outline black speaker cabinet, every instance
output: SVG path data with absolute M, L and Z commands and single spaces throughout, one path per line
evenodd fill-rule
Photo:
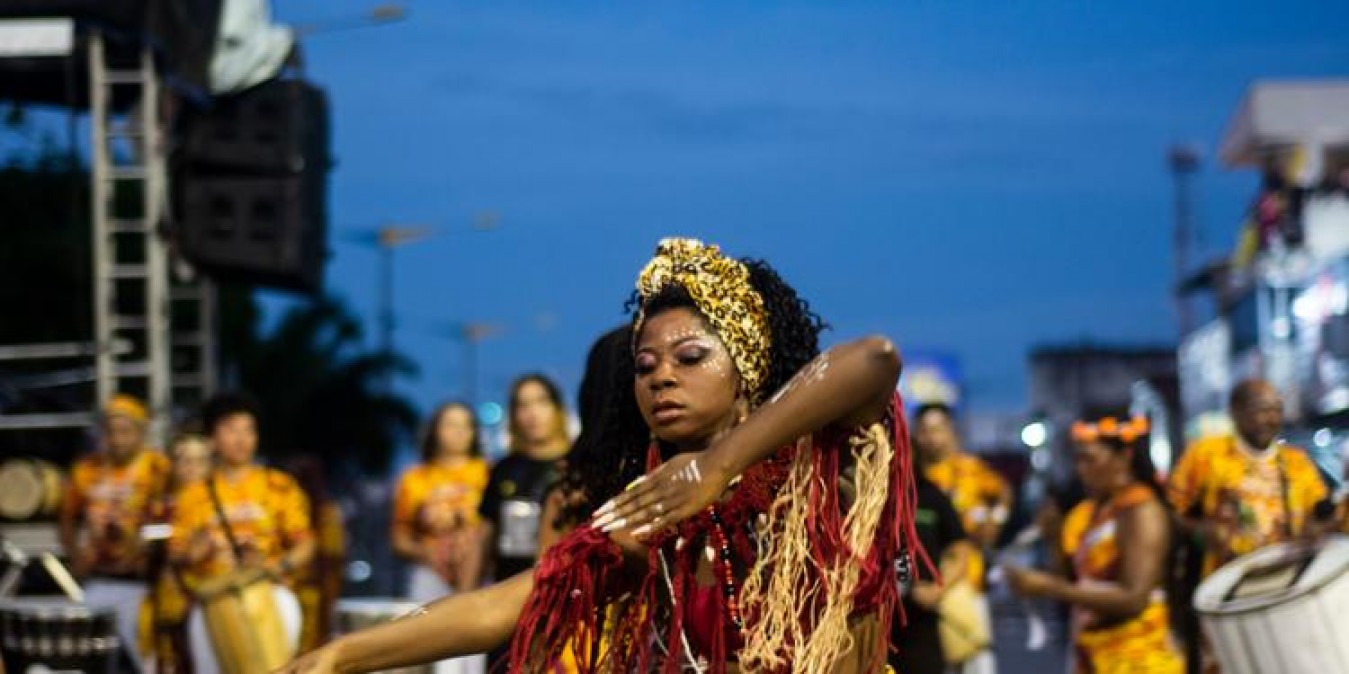
M 185 119 L 186 139 L 182 162 L 197 167 L 208 167 L 224 171 L 261 172 L 326 172 L 329 164 L 329 119 L 327 99 L 323 91 L 304 81 L 283 79 L 269 81 L 239 94 L 218 99 L 212 106 L 189 114 Z
M 183 175 L 180 180 L 180 210 L 178 222 L 178 240 L 187 258 L 215 277 L 304 292 L 316 292 L 321 288 L 326 257 L 326 175 L 320 172 L 266 176 Z

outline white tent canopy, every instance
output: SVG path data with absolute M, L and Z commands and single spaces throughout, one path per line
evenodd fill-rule
M 1220 156 L 1228 165 L 1259 165 L 1273 153 L 1301 146 L 1310 146 L 1328 149 L 1337 147 L 1349 148 L 1349 80 L 1260 81 L 1251 86 L 1229 125 L 1220 147 Z

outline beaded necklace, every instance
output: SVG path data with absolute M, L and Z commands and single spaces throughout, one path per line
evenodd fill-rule
M 711 532 L 712 543 L 716 546 L 716 550 L 722 588 L 724 593 L 728 617 L 737 630 L 743 632 L 744 624 L 739 609 L 736 597 L 736 589 L 734 579 L 734 571 L 729 543 L 720 514 L 716 506 L 712 504 L 708 510 L 710 519 L 713 524 Z

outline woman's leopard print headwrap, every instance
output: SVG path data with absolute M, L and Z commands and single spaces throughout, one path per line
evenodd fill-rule
M 677 285 L 686 291 L 728 349 L 741 380 L 741 391 L 752 404 L 759 404 L 765 392 L 761 390 L 769 374 L 771 340 L 764 301 L 751 284 L 748 269 L 739 261 L 722 255 L 718 247 L 687 238 L 666 238 L 659 243 L 654 256 L 638 276 L 637 289 L 644 302 L 670 285 Z M 634 330 L 634 340 L 639 333 L 645 317 L 640 308 Z

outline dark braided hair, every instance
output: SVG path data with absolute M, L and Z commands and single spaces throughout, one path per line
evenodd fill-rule
M 629 483 L 645 472 L 645 453 L 639 450 L 646 447 L 650 434 L 637 405 L 633 387 L 635 377 L 632 350 L 632 328 L 626 325 L 607 333 L 594 343 L 588 355 L 585 373 L 577 396 L 581 430 L 568 456 L 559 486 L 567 496 L 559 520 L 554 526 L 560 529 L 585 520 L 593 509 L 618 493 Z
M 582 431 L 567 459 L 567 469 L 560 484 L 569 496 L 560 525 L 582 522 L 599 504 L 604 503 L 646 472 L 646 450 L 652 438 L 635 400 L 632 327 L 625 327 L 609 332 L 592 346 L 579 398 Z M 770 333 L 770 369 L 763 386 L 767 395 L 781 388 L 819 353 L 819 334 L 828 327 L 810 307 L 764 260 L 744 259 L 753 286 L 764 301 Z M 685 289 L 673 284 L 645 301 L 635 293 L 624 306 L 635 318 L 637 308 L 648 318 L 673 308 L 698 308 Z

